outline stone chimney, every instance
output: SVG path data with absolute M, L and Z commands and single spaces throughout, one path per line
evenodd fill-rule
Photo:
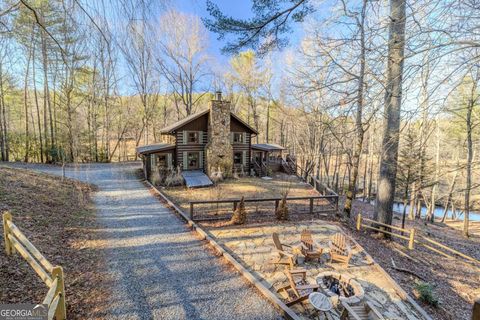
M 217 91 L 214 98 L 211 102 L 209 115 L 208 130 L 208 142 L 205 148 L 206 154 L 206 172 L 208 176 L 211 176 L 213 172 L 221 171 L 225 177 L 229 177 L 232 175 L 233 165 L 233 150 L 230 137 L 230 115 L 231 109 L 230 102 L 222 101 L 221 91 Z

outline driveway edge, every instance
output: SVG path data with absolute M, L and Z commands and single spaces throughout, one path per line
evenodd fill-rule
M 192 229 L 199 235 L 202 240 L 208 241 L 210 245 L 232 265 L 244 278 L 258 289 L 262 295 L 270 301 L 281 313 L 286 319 L 295 320 L 302 320 L 299 316 L 283 302 L 271 291 L 266 287 L 251 273 L 236 260 L 204 230 L 197 224 L 193 221 L 176 205 L 162 192 L 154 186 L 149 181 L 145 180 L 143 181 L 157 194 L 168 203 L 168 204 Z

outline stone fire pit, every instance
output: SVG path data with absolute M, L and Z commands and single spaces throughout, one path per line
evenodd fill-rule
M 340 300 L 349 304 L 354 304 L 358 303 L 363 300 L 365 294 L 363 289 L 361 285 L 355 280 L 351 277 L 337 272 L 327 271 L 319 274 L 316 278 L 316 282 L 322 289 L 326 295 L 331 297 L 332 302 L 336 305 Z

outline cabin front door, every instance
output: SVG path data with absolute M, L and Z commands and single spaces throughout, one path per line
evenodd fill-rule
M 197 170 L 200 168 L 199 163 L 199 152 L 188 152 L 187 157 L 187 166 L 188 170 Z

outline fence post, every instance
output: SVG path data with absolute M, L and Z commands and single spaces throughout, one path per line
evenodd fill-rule
M 408 248 L 411 250 L 415 249 L 414 248 L 414 244 L 415 230 L 413 227 L 410 231 L 410 236 Z
M 276 212 L 279 206 L 279 200 L 275 200 L 275 210 Z
M 472 320 L 480 320 L 480 297 L 478 297 L 474 302 L 472 316 Z
M 190 218 L 193 222 L 194 210 L 194 204 L 192 203 L 190 203 Z
M 312 198 L 310 198 L 310 214 L 314 214 L 313 213 L 314 199 Z
M 8 240 L 9 228 L 7 224 L 7 221 L 12 221 L 12 217 L 10 213 L 10 212 L 7 211 L 3 213 L 3 221 L 4 237 L 6 254 L 9 255 L 13 254 L 12 245 L 9 239 Z
M 56 297 L 57 293 L 60 297 L 59 301 L 55 314 L 56 319 L 61 320 L 65 320 L 66 318 L 66 311 L 65 294 L 64 279 L 64 275 L 62 267 L 58 266 L 54 266 L 52 270 L 52 278 L 57 278 L 57 286 L 55 294 Z
M 361 227 L 362 215 L 359 213 L 357 216 L 357 224 L 356 226 L 358 231 L 360 231 Z

